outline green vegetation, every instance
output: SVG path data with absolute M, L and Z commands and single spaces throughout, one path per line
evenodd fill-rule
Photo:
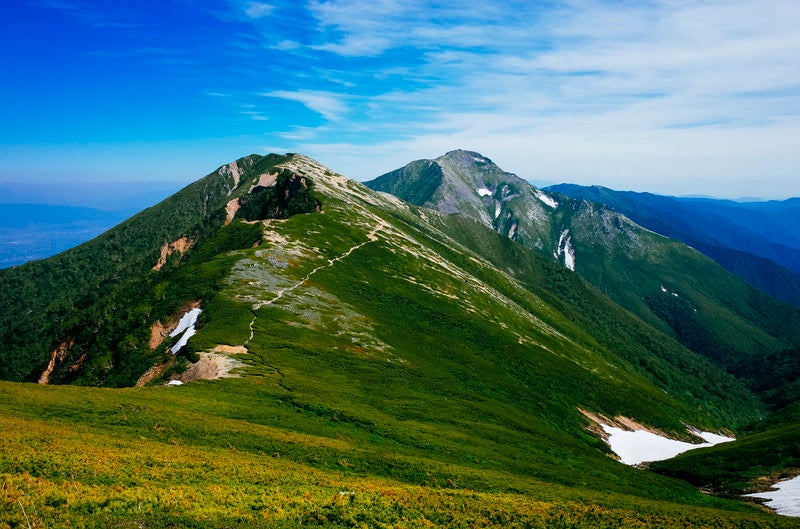
M 319 525 L 342 527 L 515 527 L 799 527 L 798 523 L 763 513 L 741 504 L 702 495 L 680 482 L 629 469 L 605 458 L 577 458 L 563 469 L 562 483 L 548 483 L 531 471 L 541 467 L 534 458 L 523 470 L 512 464 L 500 470 L 474 457 L 478 453 L 495 451 L 493 440 L 480 435 L 460 440 L 446 423 L 431 437 L 432 445 L 402 443 L 390 436 L 392 432 L 285 400 L 276 376 L 268 376 L 195 384 L 178 388 L 157 387 L 121 390 L 0 383 L 0 527 L 264 527 L 295 527 Z M 614 489 L 628 480 L 635 493 L 621 494 Z M 604 469 L 599 474 L 590 468 L 598 463 Z M 417 435 L 413 424 L 404 433 Z M 518 448 L 514 457 L 526 455 Z
M 168 319 L 187 302 L 204 299 L 215 291 L 217 282 L 226 275 L 234 260 L 221 254 L 234 249 L 248 247 L 260 239 L 261 230 L 236 223 L 225 227 L 225 204 L 231 199 L 247 192 L 252 182 L 287 157 L 271 155 L 265 157 L 251 156 L 234 162 L 241 174 L 237 188 L 229 166 L 225 166 L 155 206 L 144 211 L 95 239 L 52 258 L 0 271 L 0 344 L 0 379 L 36 381 L 47 366 L 54 351 L 61 349 L 63 354 L 50 378 L 51 382 L 76 382 L 82 384 L 120 386 L 132 385 L 141 374 L 161 357 L 163 350 L 152 351 L 148 346 L 150 325 L 156 321 Z M 173 252 L 159 272 L 152 271 L 163 246 L 183 237 L 192 244 L 187 253 Z M 182 263 L 192 263 L 188 268 L 180 268 Z
M 764 489 L 780 478 L 796 475 L 800 465 L 800 424 L 795 422 L 772 428 L 765 431 L 743 437 L 734 442 L 684 454 L 674 459 L 650 464 L 653 470 L 662 474 L 685 480 L 699 487 L 721 494 L 736 495 Z
M 562 224 L 569 226 L 576 255 L 576 271 L 603 292 L 651 325 L 673 337 L 688 348 L 736 375 L 735 365 L 744 360 L 778 352 L 800 343 L 800 311 L 756 290 L 725 270 L 708 258 L 681 243 L 642 229 L 607 208 L 585 202 L 577 202 L 572 208 L 560 207 L 557 214 Z
M 556 193 L 554 202 L 546 204 L 531 185 L 515 175 L 505 172 L 477 152 L 453 151 L 434 160 L 418 160 L 367 183 L 372 188 L 392 193 L 412 203 L 469 218 L 493 228 L 552 261 L 554 253 L 563 253 L 563 241 L 568 240 L 573 251 L 575 271 L 604 294 L 651 326 L 736 376 L 750 380 L 754 389 L 771 384 L 769 376 L 752 380 L 749 369 L 763 357 L 777 355 L 800 344 L 800 311 L 753 288 L 692 248 L 642 228 L 608 207 Z M 638 353 L 632 360 L 648 371 L 657 370 L 652 364 L 661 361 Z M 695 361 L 691 361 L 692 371 L 701 372 Z M 462 240 L 470 248 L 479 242 Z M 604 329 L 616 325 L 607 318 Z M 482 188 L 491 190 L 491 195 L 477 192 Z M 552 293 L 542 281 L 537 285 Z
M 656 386 L 690 404 L 691 408 L 702 412 L 696 417 L 692 412 L 686 410 L 684 420 L 703 421 L 702 414 L 714 415 L 730 428 L 742 427 L 763 417 L 764 407 L 748 392 L 743 383 L 724 373 L 716 366 L 629 314 L 578 276 L 557 263 L 542 259 L 531 250 L 502 237 L 491 238 L 485 236 L 483 226 L 459 216 L 448 216 L 440 218 L 445 230 L 460 242 L 486 257 L 497 269 L 507 270 L 529 290 L 556 309 L 556 319 L 551 321 L 569 329 L 569 336 L 586 346 L 602 348 L 607 356 L 616 357 Z M 641 420 L 655 425 L 663 415 L 659 410 L 649 416 L 639 416 Z M 570 323 L 563 323 L 564 315 Z
M 53 375 L 53 381 L 112 386 L 131 385 L 148 367 L 168 360 L 167 373 L 181 371 L 201 353 L 221 345 L 239 348 L 239 378 L 194 382 L 175 388 L 157 382 L 141 388 L 106 388 L 0 382 L 0 527 L 294 527 L 312 525 L 353 527 L 800 527 L 743 502 L 706 495 L 684 481 L 622 465 L 613 459 L 580 410 L 631 417 L 680 437 L 688 424 L 709 429 L 738 428 L 763 418 L 764 407 L 739 381 L 624 310 L 579 277 L 474 221 L 407 206 L 322 170 L 300 157 L 280 158 L 248 157 L 211 175 L 205 183 L 216 191 L 192 203 L 203 211 L 201 218 L 140 245 L 151 253 L 131 260 L 137 267 L 97 282 L 83 311 L 69 311 L 30 341 L 47 345 L 43 353 L 25 349 L 30 365 L 22 378 L 34 380 L 56 344 L 74 340 Z M 199 300 L 203 308 L 198 332 L 177 358 L 164 353 L 174 338 L 150 349 L 153 323 L 173 320 Z M 20 267 L 33 290 L 42 267 L 72 261 L 83 249 L 38 266 Z M 22 303 L 6 302 L 5 323 L 23 328 Z M 173 253 L 155 270 L 162 247 L 183 237 L 193 243 Z M 285 193 L 257 189 L 264 174 L 274 175 Z M 159 214 L 191 209 L 178 199 Z M 230 203 L 239 199 L 241 219 L 230 219 Z M 78 298 L 81 293 L 65 288 L 55 299 Z M 7 358 L 16 358 L 16 342 L 5 342 Z M 143 227 L 158 218 L 143 211 Z M 131 232 L 147 239 L 132 220 Z M 263 216 L 289 217 L 261 222 Z
M 236 216 L 251 221 L 262 219 L 284 219 L 297 214 L 313 212 L 321 208 L 321 202 L 313 195 L 313 182 L 286 169 L 282 169 L 278 173 L 274 184 L 267 187 L 257 187 L 248 194 L 244 195 L 240 198 L 241 206 Z
M 745 359 L 732 369 L 742 378 L 747 381 L 754 392 L 760 395 L 770 408 L 775 411 L 780 411 L 800 402 L 800 347 Z
M 393 194 L 412 204 L 421 205 L 433 200 L 442 182 L 443 177 L 441 167 L 436 164 L 432 164 L 426 161 L 417 161 L 404 168 L 388 173 L 370 182 L 370 188 Z

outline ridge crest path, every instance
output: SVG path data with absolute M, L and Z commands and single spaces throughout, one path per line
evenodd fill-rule
M 257 310 L 267 305 L 271 305 L 276 301 L 280 299 L 286 294 L 295 290 L 304 284 L 315 274 L 321 270 L 328 268 L 352 254 L 353 252 L 366 245 L 378 241 L 377 233 L 384 230 L 388 225 L 384 220 L 380 219 L 377 224 L 367 235 L 368 240 L 355 245 L 350 248 L 344 253 L 336 257 L 329 259 L 327 263 L 319 266 L 310 271 L 306 276 L 293 285 L 287 288 L 279 290 L 272 299 L 255 303 L 252 308 L 253 316 L 249 326 L 250 330 L 250 335 L 243 345 L 245 347 L 253 340 L 255 332 L 254 327 L 257 318 Z

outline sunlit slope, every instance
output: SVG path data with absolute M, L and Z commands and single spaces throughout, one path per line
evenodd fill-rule
M 157 364 L 163 379 L 200 353 L 223 345 L 250 350 L 245 362 L 261 356 L 268 365 L 285 353 L 280 373 L 315 370 L 317 374 L 292 391 L 322 403 L 334 398 L 323 391 L 333 385 L 350 397 L 341 399 L 345 407 L 374 400 L 374 381 L 382 387 L 374 412 L 397 418 L 415 410 L 413 395 L 423 398 L 418 407 L 427 410 L 449 395 L 466 408 L 455 415 L 470 416 L 469 408 L 483 401 L 487 410 L 502 402 L 531 413 L 539 420 L 555 420 L 577 427 L 584 424 L 577 407 L 610 415 L 629 415 L 677 432 L 688 422 L 733 428 L 758 416 L 760 407 L 734 380 L 642 324 L 575 277 L 565 276 L 531 251 L 513 246 L 493 230 L 413 207 L 336 174 L 304 156 L 250 157 L 224 167 L 192 186 L 99 239 L 41 265 L 21 268 L 33 286 L 40 268 L 60 269 L 64 262 L 77 263 L 90 249 L 97 260 L 114 261 L 114 240 L 154 247 L 153 253 L 135 258 L 115 278 L 89 283 L 94 269 L 89 268 L 80 288 L 68 281 L 55 286 L 55 301 L 89 295 L 88 307 L 72 306 L 33 336 L 29 348 L 50 341 L 52 369 L 34 363 L 34 370 L 51 370 L 51 381 L 72 380 L 82 383 L 132 383 Z M 324 206 L 317 212 L 255 223 L 230 215 L 230 202 L 245 198 L 265 176 L 285 171 L 314 184 Z M 169 354 L 170 339 L 153 346 L 154 330 L 189 304 L 204 308 L 201 329 L 178 358 Z M 189 249 L 169 255 L 163 267 L 153 266 L 160 241 L 179 236 L 192 242 Z M 16 363 L 28 352 L 9 339 L 3 352 Z M 9 335 L 29 318 L 22 317 L 3 328 Z M 165 230 L 162 234 L 151 235 L 149 228 Z M 333 379 L 317 387 L 314 380 Z M 167 215 L 168 226 L 157 222 Z M 43 321 L 36 313 L 28 319 Z
M 435 212 L 412 208 L 341 177 L 337 182 L 304 158 L 297 171 L 312 177 L 326 202 L 322 212 L 270 223 L 263 245 L 250 258 L 238 261 L 224 295 L 255 306 L 255 317 L 244 322 L 254 330 L 247 346 L 253 352 L 307 350 L 303 355 L 291 357 L 302 370 L 308 354 L 321 363 L 320 376 L 327 373 L 350 381 L 340 389 L 362 385 L 364 393 L 371 393 L 372 375 L 387 384 L 397 383 L 398 400 L 409 406 L 404 396 L 421 376 L 442 396 L 474 391 L 481 399 L 500 398 L 518 406 L 527 402 L 538 414 L 551 409 L 554 418 L 562 416 L 564 406 L 600 407 L 604 413 L 664 417 L 667 410 L 690 403 L 694 415 L 745 416 L 758 407 L 732 379 L 703 361 L 692 363 L 680 359 L 686 351 L 657 333 L 642 334 L 640 323 L 592 290 L 589 295 L 600 311 L 618 315 L 611 321 L 634 330 L 615 331 L 634 343 L 659 342 L 676 357 L 669 366 L 647 372 L 593 338 L 604 323 L 597 321 L 589 332 L 535 292 L 539 288 L 547 297 L 581 301 L 587 288 L 579 278 L 525 285 L 506 270 L 454 240 L 447 232 L 463 233 L 464 226 L 451 225 Z M 695 393 L 711 400 L 706 407 L 683 397 L 686 386 L 657 388 L 649 381 L 655 378 L 696 377 Z M 554 272 L 534 254 L 523 249 L 519 256 L 504 263 L 534 275 Z M 471 240 L 489 239 L 502 246 L 503 237 L 475 225 Z M 653 348 L 654 366 L 671 356 Z M 200 331 L 195 347 L 207 346 Z M 392 409 L 392 416 L 402 415 L 402 408 Z M 387 390 L 380 402 L 396 393 Z M 691 370 L 705 368 L 702 377 Z M 551 293 L 557 284 L 563 292 Z M 364 377 L 352 375 L 366 369 Z M 635 414 L 630 405 L 640 406 Z
M 749 358 L 776 353 L 800 343 L 800 311 L 753 288 L 700 253 L 679 242 L 646 230 L 619 213 L 599 204 L 539 190 L 518 176 L 503 171 L 487 158 L 477 153 L 460 150 L 450 152 L 436 159 L 416 161 L 366 183 L 371 188 L 392 193 L 405 200 L 446 213 L 471 218 L 579 274 L 626 309 L 694 351 L 711 359 L 719 365 L 738 375 L 736 366 Z
M 520 447 L 496 445 L 496 436 L 474 435 L 462 439 L 454 426 L 444 422 L 423 437 L 413 423 L 365 425 L 328 409 L 305 407 L 289 400 L 273 376 L 193 383 L 179 388 L 161 387 L 118 389 L 54 386 L 0 382 L 0 525 L 14 527 L 186 527 L 209 528 L 256 527 L 469 527 L 476 523 L 494 528 L 519 527 L 799 527 L 798 522 L 773 516 L 738 502 L 718 499 L 699 493 L 687 484 L 633 469 L 597 455 L 575 455 L 567 445 L 568 457 L 556 468 L 540 460 L 542 454 L 561 452 L 562 446 L 540 436 L 536 453 Z M 504 469 L 497 469 L 493 454 L 501 448 L 516 459 Z
M 709 258 L 682 243 L 645 230 L 626 218 L 602 206 L 587 201 L 578 201 L 570 208 L 562 206 L 555 213 L 558 223 L 569 227 L 576 257 L 575 270 L 621 305 L 656 327 L 672 335 L 686 346 L 734 372 L 736 364 L 749 357 L 756 357 L 789 348 L 797 342 L 800 325 L 798 310 L 755 289 L 721 267 Z
M 689 452 L 671 460 L 654 463 L 651 467 L 657 472 L 685 480 L 702 489 L 720 494 L 744 494 L 767 489 L 777 480 L 797 476 L 797 470 L 800 465 L 800 425 L 795 417 L 794 421 L 743 437 L 732 443 L 727 443 L 694 453 Z
M 560 522 L 618 527 L 713 523 L 765 525 L 773 519 L 740 503 L 707 497 L 684 483 L 616 463 L 580 409 L 610 417 L 627 416 L 675 435 L 686 435 L 686 424 L 708 429 L 735 428 L 761 414 L 760 404 L 732 378 L 626 312 L 580 278 L 479 223 L 412 206 L 336 174 L 303 155 L 274 160 L 268 172 L 305 177 L 323 206 L 315 212 L 253 222 L 221 214 L 218 224 L 208 223 L 190 250 L 114 289 L 109 297 L 99 295 L 93 306 L 117 317 L 119 325 L 101 332 L 132 344 L 149 335 L 153 319 L 197 303 L 204 311 L 184 359 L 212 350 L 236 350 L 241 378 L 191 382 L 175 388 L 163 385 L 181 366 L 161 347 L 123 363 L 143 371 L 155 364 L 164 368 L 153 387 L 118 389 L 0 383 L 0 474 L 5 484 L 6 523 L 19 526 L 32 506 L 42 525 L 143 523 L 158 527 L 191 522 L 200 527 L 330 524 L 346 525 L 455 526 L 485 519 L 488 526 L 548 526 Z M 225 192 L 222 209 L 232 200 Z
M 729 271 L 741 277 L 750 284 L 777 298 L 798 306 L 800 302 L 800 245 L 798 225 L 800 214 L 796 200 L 744 203 L 725 200 L 680 198 L 627 191 L 618 191 L 598 186 L 582 186 L 571 184 L 548 186 L 547 191 L 604 204 L 630 218 L 643 227 L 682 241 L 712 258 Z

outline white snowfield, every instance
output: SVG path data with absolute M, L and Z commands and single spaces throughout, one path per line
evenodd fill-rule
M 747 494 L 748 497 L 758 498 L 767 500 L 764 505 L 772 509 L 778 514 L 787 516 L 800 517 L 800 476 L 791 479 L 779 482 L 773 485 L 774 490 L 759 493 Z
M 608 436 L 607 442 L 614 453 L 619 457 L 621 462 L 628 465 L 636 465 L 647 462 L 669 459 L 689 450 L 711 446 L 721 443 L 735 440 L 736 439 L 708 432 L 695 431 L 691 432 L 702 438 L 706 442 L 699 444 L 694 444 L 669 438 L 644 430 L 635 430 L 631 431 L 607 425 L 601 424 L 602 428 Z
M 176 354 L 179 350 L 187 344 L 190 337 L 196 333 L 195 325 L 202 310 L 198 308 L 193 308 L 182 316 L 176 328 L 170 333 L 169 337 L 174 337 L 182 333 L 183 333 L 178 341 L 171 349 L 172 354 Z
M 544 203 L 554 209 L 556 209 L 559 205 L 557 201 L 542 191 L 538 189 L 535 192 L 537 198 Z
M 564 257 L 564 263 L 567 268 L 572 271 L 575 271 L 575 252 L 571 242 L 571 237 L 569 233 L 569 229 L 565 229 L 561 233 L 554 256 L 557 260 L 562 254 Z
M 491 196 L 494 194 L 489 189 L 485 188 L 478 188 L 477 191 L 480 196 Z

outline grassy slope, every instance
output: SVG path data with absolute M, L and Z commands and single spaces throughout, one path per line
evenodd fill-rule
M 487 237 L 481 226 L 459 216 L 449 216 L 440 218 L 448 226 L 447 231 L 491 261 L 498 269 L 509 271 L 528 291 L 536 293 L 562 316 L 566 316 L 571 324 L 568 334 L 582 343 L 605 350 L 605 354 L 628 363 L 632 369 L 663 390 L 679 398 L 701 413 L 714 415 L 730 427 L 742 426 L 763 416 L 763 407 L 731 376 L 721 373 L 720 369 L 635 317 L 614 303 L 577 275 L 567 270 L 561 265 L 541 258 L 531 250 L 502 237 Z
M 0 472 L 4 507 L 0 524 L 20 526 L 28 515 L 43 526 L 120 525 L 223 527 L 269 524 L 291 526 L 330 522 L 345 526 L 519 526 L 750 526 L 793 525 L 740 504 L 701 495 L 685 483 L 623 466 L 609 458 L 602 443 L 587 433 L 577 406 L 604 413 L 649 418 L 664 428 L 680 429 L 682 420 L 720 421 L 655 388 L 629 361 L 611 354 L 544 299 L 533 295 L 521 284 L 399 207 L 391 212 L 327 195 L 322 214 L 303 215 L 269 225 L 267 241 L 260 247 L 228 253 L 225 259 L 239 258 L 221 292 L 207 299 L 204 326 L 193 340 L 194 348 L 247 344 L 245 378 L 170 387 L 118 390 L 0 383 Z M 569 280 L 562 286 L 567 298 L 582 295 Z
M 514 233 L 519 242 L 550 258 L 564 230 L 568 229 L 576 253 L 578 273 L 622 306 L 662 332 L 671 336 L 688 348 L 705 356 L 737 376 L 748 375 L 736 369 L 743 361 L 795 347 L 800 341 L 800 311 L 756 290 L 723 269 L 706 257 L 686 246 L 642 229 L 605 206 L 559 195 L 559 208 L 545 208 L 525 182 L 526 190 L 515 188 L 520 182 L 493 165 L 485 166 L 472 160 L 474 153 L 464 153 L 464 158 L 446 156 L 452 176 L 446 185 L 438 178 L 429 178 L 422 169 L 429 171 L 430 163 L 419 161 L 367 183 L 372 187 L 396 194 L 415 204 L 425 203 L 450 212 L 458 203 L 459 214 L 481 220 L 492 218 L 498 231 L 504 234 Z M 482 173 L 487 182 L 492 181 L 500 174 L 517 198 L 502 202 L 503 208 L 497 219 L 492 205 L 478 201 L 474 188 Z M 420 189 L 438 186 L 438 199 L 426 203 L 433 193 L 420 195 Z
M 739 494 L 762 490 L 781 477 L 796 475 L 800 465 L 800 425 L 794 422 L 741 438 L 725 447 L 715 447 L 683 455 L 673 460 L 651 464 L 652 468 L 659 473 L 683 479 L 702 488 L 725 494 Z
M 276 378 L 268 376 L 195 384 L 178 388 L 103 389 L 68 386 L 50 387 L 0 382 L 2 409 L 0 416 L 0 527 L 62 527 L 70 525 L 81 527 L 235 527 L 329 525 L 348 527 L 472 527 L 474 523 L 490 527 L 682 527 L 686 525 L 716 527 L 796 527 L 800 524 L 758 512 L 741 504 L 702 496 L 686 485 L 599 459 L 581 458 L 562 470 L 562 481 L 579 480 L 568 485 L 543 481 L 536 471 L 536 454 L 525 454 L 533 461 L 526 467 L 511 465 L 499 470 L 473 456 L 496 449 L 492 440 L 476 434 L 461 442 L 445 424 L 429 438 L 439 442 L 431 447 L 400 442 L 381 426 L 371 429 L 338 416 L 288 402 Z M 631 494 L 618 492 L 626 482 Z
M 579 235 L 573 238 L 576 254 L 576 270 L 599 289 L 652 325 L 673 336 L 689 348 L 707 356 L 716 363 L 730 370 L 744 358 L 777 352 L 794 346 L 800 338 L 800 311 L 758 291 L 724 270 L 710 259 L 676 241 L 672 241 L 623 221 L 614 221 L 614 215 L 600 207 L 586 203 L 574 212 L 568 208 L 559 208 L 560 219 Z M 604 226 L 605 221 L 616 226 Z

